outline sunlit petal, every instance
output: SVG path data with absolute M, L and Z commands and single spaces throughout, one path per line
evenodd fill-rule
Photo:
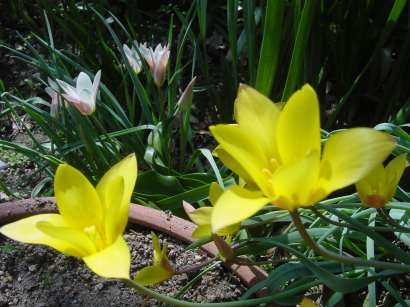
M 212 229 L 214 233 L 225 227 L 238 223 L 250 217 L 256 213 L 267 204 L 270 202 L 270 199 L 264 197 L 262 193 L 250 191 L 242 188 L 238 186 L 234 186 L 222 194 L 215 205 L 213 210 L 211 219 Z
M 106 187 L 104 191 L 105 192 L 104 209 L 104 216 L 103 214 L 104 221 L 105 239 L 107 244 L 112 243 L 122 232 L 125 226 L 119 223 L 125 220 L 120 216 L 121 212 L 121 206 L 123 198 L 124 190 L 124 177 L 118 176 L 119 177 L 114 177 Z
M 292 163 L 293 164 L 284 165 L 275 172 L 273 179 L 275 195 L 279 196 L 279 200 L 274 203 L 284 209 L 291 211 L 298 207 L 312 205 L 310 202 L 310 197 L 312 192 L 317 184 L 320 170 L 320 163 L 319 152 L 313 151 L 304 158 Z
M 212 205 L 215 204 L 218 199 L 222 194 L 225 191 L 219 185 L 218 183 L 214 182 L 212 182 L 210 186 L 209 195 L 209 199 Z
M 96 189 L 101 200 L 104 205 L 106 210 L 117 210 L 108 208 L 112 206 L 119 206 L 118 220 L 114 223 L 117 225 L 117 233 L 122 233 L 127 223 L 128 217 L 128 210 L 137 176 L 137 162 L 135 154 L 131 154 L 113 166 L 103 177 L 99 182 Z M 123 178 L 123 191 L 121 203 L 117 203 L 112 201 L 113 200 L 110 187 L 118 178 Z
M 264 193 L 269 193 L 269 188 L 266 180 L 266 176 L 262 170 L 270 166 L 268 158 L 263 150 L 256 140 L 254 135 L 252 135 L 241 129 L 236 125 L 216 125 L 209 128 L 215 138 L 223 149 L 228 152 L 231 157 L 236 160 L 241 167 L 246 170 L 253 180 Z
M 154 265 L 157 265 L 161 263 L 162 253 L 161 247 L 158 238 L 154 232 L 151 232 L 151 235 L 153 247 L 153 259 Z
M 217 235 L 220 236 L 228 236 L 234 234 L 240 230 L 240 223 L 237 223 L 223 228 L 217 231 Z
M 207 238 L 211 237 L 212 233 L 212 229 L 211 224 L 207 224 L 205 225 L 199 225 L 192 233 L 192 237 L 195 239 L 200 239 Z
M 68 255 L 77 256 L 83 255 L 83 252 L 67 242 L 59 240 L 46 234 L 37 227 L 37 223 L 42 222 L 47 222 L 61 226 L 67 226 L 67 224 L 59 214 L 41 214 L 22 219 L 18 221 L 5 225 L 0 228 L 0 233 L 14 240 L 25 243 L 40 244 L 46 245 L 54 248 Z
M 385 189 L 386 177 L 386 173 L 383 165 L 380 163 L 374 167 L 372 171 L 371 171 L 364 177 L 355 184 L 359 196 L 363 203 L 366 203 L 367 196 L 372 195 L 380 194 Z
M 250 183 L 254 183 L 254 182 L 251 176 L 247 171 L 246 168 L 241 166 L 241 164 L 226 151 L 220 146 L 218 146 L 214 149 L 213 154 L 223 162 L 223 164 L 235 173 L 246 182 L 249 184 Z
M 157 265 L 158 266 L 151 266 L 145 267 L 138 271 L 136 277 L 135 275 L 134 281 L 144 286 L 157 284 L 170 278 L 174 275 L 172 271 L 170 271 L 165 268 L 161 266 Z
M 129 278 L 130 264 L 131 260 L 129 248 L 123 238 L 120 235 L 115 242 L 111 245 L 101 251 L 91 255 L 84 258 L 83 259 L 86 264 L 92 271 L 101 276 L 107 278 Z
M 256 138 L 256 142 L 261 145 L 267 156 L 272 158 L 277 157 L 277 152 L 275 139 L 276 129 L 280 112 L 279 108 L 271 101 L 266 97 L 254 89 L 249 86 L 241 84 L 239 88 L 238 95 L 235 101 L 235 118 L 241 129 L 243 129 L 247 131 Z
M 395 193 L 401 177 L 402 177 L 404 171 L 408 164 L 407 161 L 406 156 L 407 155 L 403 154 L 396 157 L 392 160 L 390 161 L 386 167 L 386 199 L 390 200 L 394 195 Z
M 54 186 L 55 194 L 57 201 L 57 205 L 60 213 L 69 224 L 81 229 L 91 225 L 99 224 L 101 222 L 102 214 L 102 207 L 99 198 L 95 189 L 83 174 L 76 169 L 66 164 L 61 164 L 57 169 L 55 176 Z
M 190 219 L 196 224 L 199 225 L 203 225 L 210 224 L 211 222 L 211 215 L 214 208 L 212 207 L 202 207 L 195 210 L 191 213 L 189 215 Z
M 388 156 L 394 147 L 395 143 L 392 137 L 385 133 L 379 132 L 373 129 L 367 128 L 355 128 L 333 134 L 327 141 L 324 147 L 324 151 L 322 159 L 322 168 L 325 169 L 322 173 L 323 181 L 323 187 L 329 192 L 342 188 L 356 182 L 365 176 Z
M 308 85 L 304 85 L 301 90 L 294 93 L 284 107 L 279 119 L 277 130 L 277 144 L 282 163 L 291 163 L 299 159 L 303 159 L 305 155 L 312 151 L 320 152 L 320 124 L 319 103 L 315 91 Z
M 37 224 L 37 228 L 44 233 L 50 237 L 54 238 L 57 240 L 62 241 L 66 243 L 78 250 L 82 257 L 95 253 L 96 249 L 93 243 L 87 235 L 82 231 L 74 228 L 58 226 L 54 225 L 47 221 L 39 221 Z M 58 250 L 58 246 L 50 246 Z M 65 251 L 59 250 L 61 252 Z

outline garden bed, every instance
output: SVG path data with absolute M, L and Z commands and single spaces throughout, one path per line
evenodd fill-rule
M 0 306 L 102 306 L 140 306 L 144 304 L 148 306 L 154 306 L 158 303 L 154 300 L 146 299 L 133 289 L 127 288 L 123 283 L 98 277 L 85 266 L 81 260 L 63 255 L 47 247 L 34 245 L 22 244 L 0 237 Z M 202 276 L 182 297 L 186 300 L 198 302 L 217 302 L 233 300 L 239 298 L 246 288 L 234 274 L 220 265 L 216 265 L 213 269 Z M 133 225 L 126 232 L 124 236 L 131 250 L 132 259 L 131 263 L 131 276 L 135 275 L 137 271 L 143 267 L 151 264 L 153 255 L 150 230 L 140 226 Z M 177 267 L 182 267 L 205 261 L 210 257 L 202 251 L 185 251 L 186 244 L 164 234 L 159 234 L 160 241 L 166 240 L 168 242 L 169 258 Z M 189 276 L 185 274 L 174 276 L 169 280 L 154 287 L 158 292 L 172 296 L 176 295 L 197 273 L 191 273 Z

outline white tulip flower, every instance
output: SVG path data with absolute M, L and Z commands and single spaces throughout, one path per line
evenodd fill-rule
M 56 80 L 60 87 L 66 93 L 61 95 L 75 107 L 79 110 L 81 114 L 86 115 L 91 115 L 95 111 L 96 105 L 96 99 L 99 87 L 101 75 L 101 69 L 95 75 L 94 79 L 92 83 L 90 77 L 86 73 L 82 72 L 78 75 L 76 82 L 76 88 L 67 83 L 58 79 Z

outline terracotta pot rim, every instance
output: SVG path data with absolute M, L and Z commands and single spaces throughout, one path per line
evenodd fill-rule
M 196 225 L 181 218 L 168 214 L 163 211 L 131 203 L 129 213 L 129 223 L 141 225 L 156 231 L 162 232 L 186 243 L 192 243 L 194 240 L 191 235 Z M 0 203 L 0 226 L 12 222 L 22 218 L 37 214 L 58 212 L 55 206 L 55 201 L 54 197 L 40 197 Z M 248 266 L 230 265 L 229 268 L 239 277 L 243 284 L 249 288 L 266 278 L 267 274 L 264 270 L 257 266 Z M 211 256 L 216 256 L 218 252 L 216 247 L 213 243 L 209 243 L 202 246 L 201 249 Z M 265 291 L 259 291 L 256 295 L 261 296 L 266 295 Z

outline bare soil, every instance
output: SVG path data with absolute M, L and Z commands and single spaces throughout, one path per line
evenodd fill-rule
M 40 307 L 63 306 L 163 306 L 156 301 L 142 296 L 134 290 L 115 280 L 108 280 L 98 277 L 85 266 L 81 260 L 63 255 L 47 247 L 43 246 L 24 244 L 12 241 L 4 237 L 0 237 L 0 307 L 11 306 L 25 306 Z M 206 274 L 182 296 L 183 299 L 198 302 L 217 302 L 234 300 L 244 292 L 245 288 L 234 274 L 221 266 L 217 266 Z M 131 277 L 141 268 L 152 263 L 152 247 L 150 230 L 140 227 L 132 227 L 126 231 L 125 237 L 130 247 L 132 256 Z M 158 234 L 161 242 L 165 239 L 168 243 L 169 259 L 178 267 L 185 266 L 204 261 L 209 258 L 203 251 L 185 251 L 185 244 L 163 234 Z M 161 293 L 173 296 L 198 273 L 193 273 L 190 277 L 185 274 L 176 276 L 154 288 Z

